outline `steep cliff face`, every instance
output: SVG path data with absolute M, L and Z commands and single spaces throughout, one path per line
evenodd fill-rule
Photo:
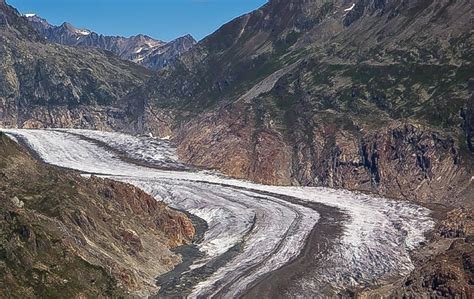
M 138 189 L 129 185 L 96 178 L 85 179 L 75 174 L 47 166 L 36 161 L 15 143 L 2 134 L 0 138 L 0 201 L 0 269 L 3 274 L 0 278 L 0 297 L 18 296 L 23 297 L 117 297 L 134 295 L 145 296 L 156 292 L 155 277 L 172 269 L 181 260 L 170 249 L 190 242 L 194 235 L 194 227 L 186 216 L 170 209 Z
M 283 131 L 278 130 L 279 123 L 272 123 L 267 115 L 266 125 L 259 124 L 256 120 L 247 118 L 243 115 L 243 108 L 230 107 L 228 111 L 222 111 L 218 118 L 213 115 L 206 119 L 193 122 L 186 133 L 178 136 L 179 147 L 178 152 L 185 161 L 205 167 L 216 168 L 235 177 L 248 179 L 267 184 L 319 185 L 356 190 L 374 192 L 391 197 L 416 200 L 423 202 L 437 202 L 457 205 L 470 200 L 473 191 L 472 164 L 470 155 L 465 148 L 459 148 L 458 141 L 449 134 L 420 125 L 414 125 L 409 123 L 393 122 L 376 131 L 360 127 L 336 115 L 314 115 L 311 121 L 302 123 L 300 127 Z M 330 119 L 331 123 L 322 123 Z
M 461 115 L 463 117 L 464 121 L 464 129 L 468 147 L 469 147 L 470 151 L 474 153 L 474 81 L 472 78 L 469 82 L 469 86 L 470 98 L 466 104 L 465 108 Z
M 153 70 L 159 70 L 165 67 L 174 61 L 181 55 L 186 52 L 197 43 L 192 36 L 188 35 L 181 37 L 169 42 L 157 40 L 145 35 L 141 34 L 129 37 L 115 36 L 107 36 L 93 32 L 87 29 L 79 29 L 66 22 L 59 26 L 55 26 L 50 24 L 44 19 L 36 15 L 26 15 L 25 17 L 29 22 L 38 32 L 42 36 L 50 42 L 71 46 L 80 46 L 97 48 L 110 51 L 123 59 L 130 60 Z
M 118 100 L 127 93 L 144 82 L 152 74 L 147 70 L 130 62 L 125 61 L 108 53 L 94 49 L 78 48 L 49 44 L 28 24 L 27 20 L 3 2 L 0 6 L 0 16 L 4 20 L 0 26 L 0 125 L 10 127 L 48 127 L 61 126 L 70 127 L 74 126 L 104 128 L 127 127 L 127 116 L 118 104 Z
M 472 73 L 472 32 L 468 29 L 472 23 L 472 3 L 468 1 L 447 2 L 419 1 L 271 1 L 261 9 L 232 21 L 201 42 L 181 58 L 180 62 L 127 97 L 141 98 L 154 113 L 167 115 L 176 136 L 181 157 L 190 163 L 218 169 L 233 176 L 274 184 L 322 185 L 377 192 L 395 197 L 439 201 L 463 201 L 472 189 L 472 153 L 470 155 L 472 90 L 467 86 Z M 159 135 L 164 125 L 145 127 Z M 459 187 L 450 189 L 452 183 Z

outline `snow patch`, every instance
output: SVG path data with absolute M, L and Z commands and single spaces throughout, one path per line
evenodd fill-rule
M 36 15 L 37 14 L 29 13 L 28 14 L 24 14 L 24 16 L 28 18 L 35 17 Z
M 355 5 L 355 3 L 354 3 L 351 5 L 352 6 L 346 9 L 343 10 L 346 12 L 348 12 L 354 9 Z
M 79 29 L 75 31 L 75 33 L 81 35 L 86 36 L 91 34 L 91 32 L 87 30 L 83 30 Z
M 18 140 L 14 135 L 6 133 L 5 135 L 12 140 L 17 143 L 19 143 Z

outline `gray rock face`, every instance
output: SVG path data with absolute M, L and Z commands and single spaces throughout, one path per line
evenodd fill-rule
M 469 85 L 470 99 L 467 101 L 465 110 L 463 111 L 462 116 L 465 120 L 464 127 L 465 130 L 467 143 L 470 150 L 470 151 L 474 153 L 474 79 L 473 79 L 469 81 Z
M 16 10 L 3 3 L 0 7 L 0 19 L 4 20 L 4 25 L 0 25 L 0 125 L 8 127 L 68 127 L 72 126 L 106 128 L 117 126 L 126 126 L 128 116 L 119 100 L 123 96 L 140 85 L 151 76 L 151 72 L 143 67 L 121 59 L 109 52 L 85 47 L 76 48 L 60 45 L 47 43 Z
M 136 53 L 134 58 L 132 60 L 151 69 L 155 70 L 159 70 L 164 68 L 168 66 L 179 59 L 180 56 L 185 53 L 193 47 L 196 43 L 195 39 L 190 35 L 186 35 L 170 42 L 160 47 L 142 52 Z
M 0 30 L 9 29 L 10 33 L 18 36 L 20 35 L 24 38 L 33 41 L 41 41 L 42 39 L 40 35 L 26 22 L 19 20 L 19 12 L 14 8 L 10 6 L 4 1 L 0 1 Z
M 184 36 L 170 42 L 161 41 L 142 34 L 130 37 L 112 36 L 107 36 L 90 31 L 86 29 L 79 29 L 68 23 L 64 23 L 59 26 L 52 25 L 42 18 L 35 15 L 25 15 L 28 22 L 44 37 L 50 42 L 55 43 L 72 46 L 80 46 L 97 48 L 110 51 L 124 59 L 129 60 L 154 70 L 159 70 L 166 66 L 195 45 L 196 41 L 189 35 Z

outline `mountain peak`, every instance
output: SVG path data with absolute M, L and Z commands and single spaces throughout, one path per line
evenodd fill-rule
M 186 35 L 179 37 L 171 41 L 170 43 L 178 42 L 182 42 L 196 44 L 197 42 L 191 34 L 186 34 Z
M 17 9 L 9 5 L 4 1 L 0 0 L 0 28 L 2 27 L 9 31 L 9 32 L 17 35 L 21 35 L 26 38 L 30 40 L 40 41 L 42 39 L 27 20 L 19 13 Z
M 47 28 L 51 28 L 52 26 L 47 20 L 33 13 L 29 13 L 23 15 L 29 22 L 33 27 L 40 26 Z
M 91 34 L 91 31 L 90 31 L 86 29 L 79 29 L 67 22 L 64 22 L 60 27 L 75 35 L 81 35 L 86 36 Z
M 67 22 L 63 22 L 60 26 L 61 27 L 71 31 L 74 31 L 76 28 L 71 24 Z
M 182 37 L 183 39 L 192 40 L 195 42 L 196 42 L 195 38 L 190 34 L 187 34 Z

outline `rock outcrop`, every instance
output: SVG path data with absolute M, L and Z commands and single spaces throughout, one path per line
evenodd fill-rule
M 356 293 L 358 298 L 378 298 L 382 297 L 395 298 L 470 298 L 474 292 L 473 282 L 474 278 L 474 214 L 471 203 L 468 208 L 455 209 L 449 212 L 434 232 L 429 243 L 414 254 L 415 269 L 410 275 L 399 282 L 373 290 L 364 290 Z
M 159 287 L 155 285 L 155 277 L 169 271 L 182 260 L 169 249 L 191 242 L 195 232 L 192 223 L 184 214 L 174 211 L 133 186 L 93 177 L 86 179 L 68 171 L 56 169 L 36 161 L 15 143 L 2 134 L 0 138 L 0 251 L 0 297 L 93 297 L 145 296 L 156 293 Z
M 377 131 L 366 130 L 349 123 L 350 127 L 339 127 L 335 124 L 324 125 L 314 121 L 312 129 L 307 123 L 282 135 L 274 126 L 254 130 L 253 121 L 246 121 L 236 108 L 226 111 L 226 117 L 218 120 L 213 117 L 195 123 L 182 135 L 178 136 L 179 147 L 178 152 L 183 160 L 196 165 L 218 169 L 234 177 L 248 179 L 266 184 L 289 185 L 317 185 L 372 192 L 395 198 L 410 199 L 422 202 L 434 202 L 457 205 L 473 200 L 470 196 L 474 191 L 472 176 L 472 166 L 469 154 L 465 149 L 460 149 L 457 141 L 448 134 L 418 125 L 397 122 Z

